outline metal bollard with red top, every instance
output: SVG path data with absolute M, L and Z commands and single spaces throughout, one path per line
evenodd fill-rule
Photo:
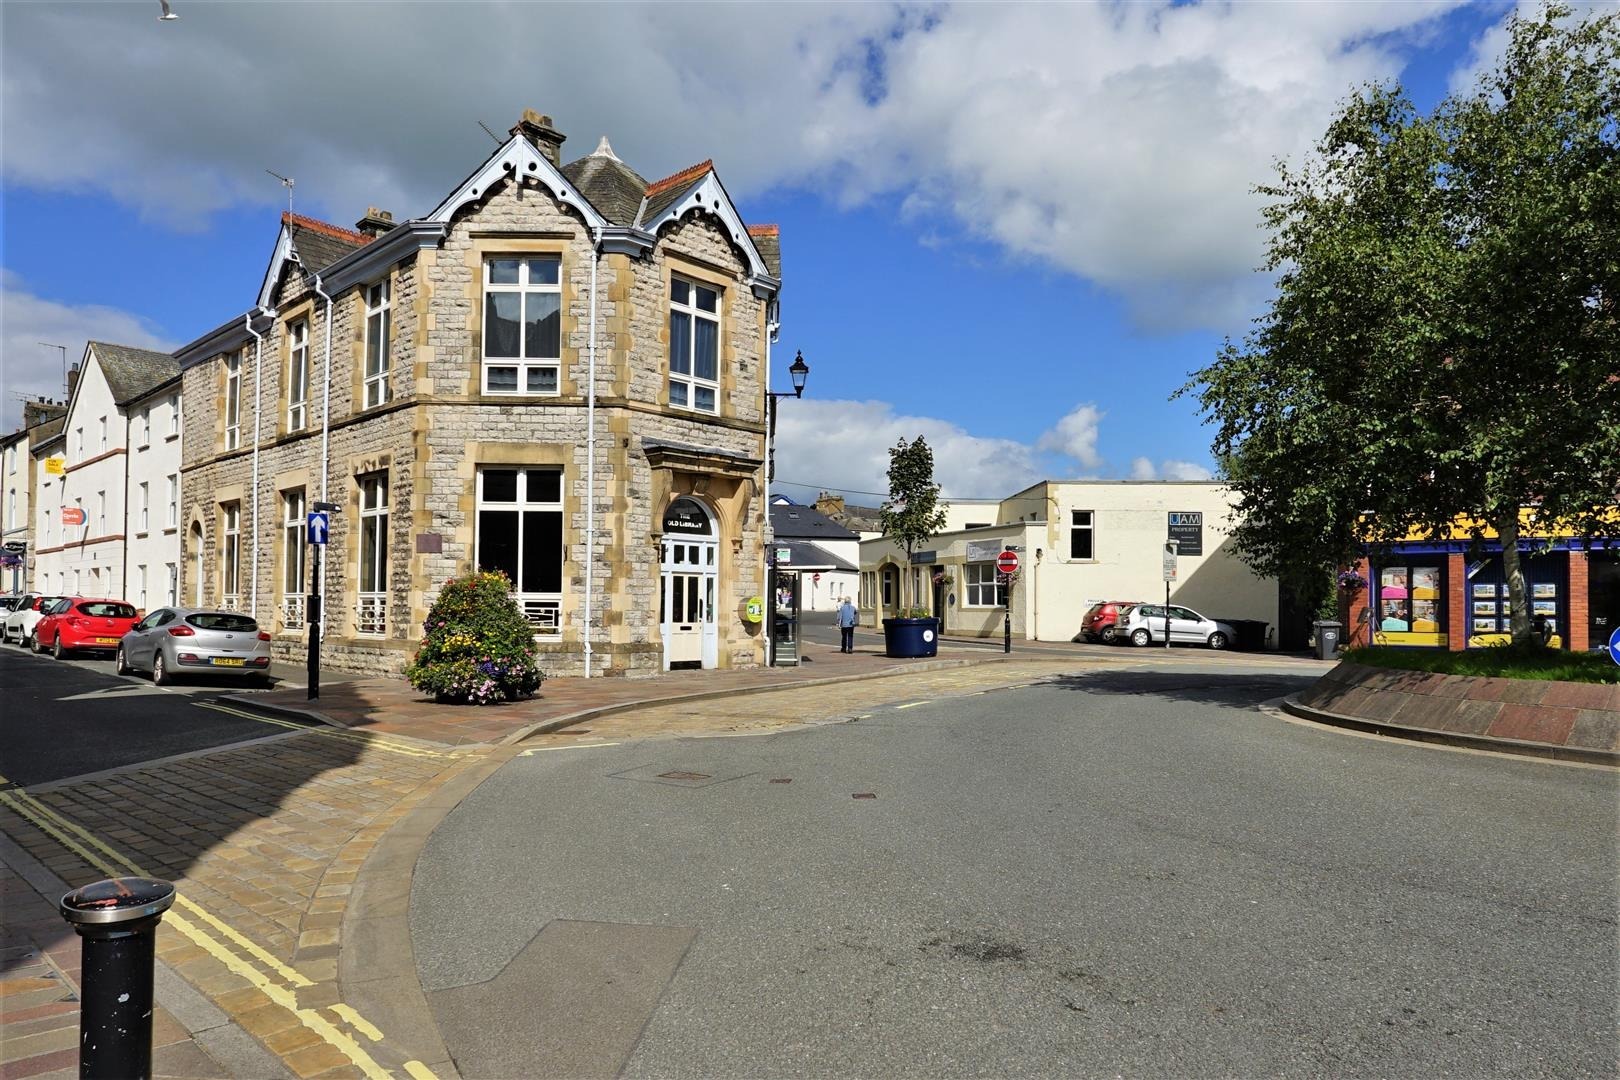
M 60 901 L 60 912 L 80 936 L 82 943 L 80 1048 L 80 1076 L 83 1080 L 121 1078 L 144 1080 L 151 1076 L 153 991 L 156 927 L 176 896 L 172 883 L 140 876 L 99 881 L 67 893 Z

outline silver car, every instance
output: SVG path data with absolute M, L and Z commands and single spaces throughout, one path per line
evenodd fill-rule
M 1231 624 L 1207 618 L 1189 608 L 1171 604 L 1169 608 L 1169 635 L 1171 643 L 1206 644 L 1213 649 L 1226 649 L 1236 638 L 1236 630 Z M 1127 641 L 1136 646 L 1165 643 L 1166 609 L 1164 605 L 1139 604 L 1119 616 L 1115 641 Z
M 163 607 L 150 612 L 123 636 L 116 653 L 116 670 L 123 675 L 138 670 L 150 671 L 154 682 L 162 686 L 183 675 L 248 678 L 260 683 L 267 682 L 270 662 L 270 637 L 249 615 L 210 608 Z

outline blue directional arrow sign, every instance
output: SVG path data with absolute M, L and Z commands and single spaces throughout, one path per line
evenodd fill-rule
M 1616 664 L 1620 664 L 1620 627 L 1617 627 L 1611 636 L 1608 643 L 1608 651 L 1611 658 Z
M 314 511 L 307 514 L 307 528 L 308 542 L 313 545 L 324 545 L 328 544 L 329 518 L 326 511 Z

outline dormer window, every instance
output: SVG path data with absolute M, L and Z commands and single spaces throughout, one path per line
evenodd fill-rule
M 488 394 L 557 395 L 560 391 L 560 308 L 561 304 L 560 255 L 489 258 L 485 263 L 482 363 L 482 390 Z
M 720 319 L 720 294 L 715 288 L 673 276 L 671 280 L 670 307 L 670 363 L 669 404 L 674 407 L 712 413 L 717 412 L 718 386 L 718 350 Z

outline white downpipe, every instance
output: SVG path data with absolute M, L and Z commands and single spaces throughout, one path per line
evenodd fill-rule
M 262 400 L 262 335 L 253 329 L 252 322 L 257 309 L 245 315 L 245 328 L 255 340 L 255 355 L 254 359 L 255 389 L 252 467 L 252 482 L 251 509 L 253 521 L 252 546 L 252 574 L 250 586 L 250 614 L 257 619 L 257 599 L 260 564 L 260 531 L 259 484 Z
M 771 394 L 771 347 L 779 333 L 779 321 L 774 320 L 768 305 L 763 367 L 765 422 L 765 453 L 762 522 L 761 526 L 762 584 L 760 595 L 763 599 L 765 656 L 767 665 L 771 662 L 774 644 L 775 603 L 774 582 L 771 578 L 771 546 L 775 536 L 766 537 L 771 533 L 771 477 L 774 403 Z
M 314 290 L 326 303 L 325 352 L 325 379 L 321 439 L 321 472 L 320 485 L 322 502 L 328 502 L 329 456 L 329 417 L 332 376 L 331 363 L 331 345 L 334 316 L 332 297 L 323 290 L 321 276 L 317 273 L 314 279 Z M 323 551 L 320 561 L 321 571 L 321 617 L 319 621 L 323 641 L 325 637 L 325 617 L 329 606 L 330 592 L 328 586 L 329 560 Z
M 592 675 L 593 648 L 591 639 L 593 610 L 595 553 L 594 548 L 595 522 L 595 479 L 594 472 L 596 448 L 595 438 L 598 268 L 600 257 L 600 228 L 593 231 L 593 256 L 591 272 L 589 311 L 587 439 L 586 551 L 584 619 L 583 635 L 584 647 L 584 678 L 589 679 Z

